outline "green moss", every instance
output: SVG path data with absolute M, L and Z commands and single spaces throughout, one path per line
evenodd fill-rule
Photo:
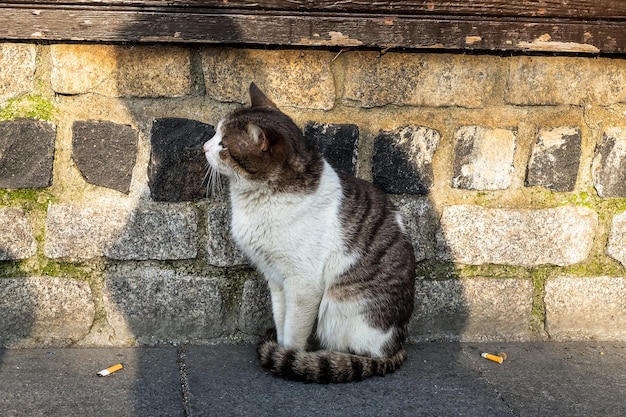
M 14 190 L 0 189 L 0 206 L 11 207 L 20 207 L 27 212 L 34 212 L 36 211 L 45 213 L 50 203 L 56 200 L 51 192 L 47 189 L 20 189 Z
M 543 266 L 535 268 L 529 270 L 529 274 L 531 278 L 533 287 L 531 315 L 530 330 L 536 332 L 540 332 L 544 330 L 545 326 L 545 321 L 546 315 L 544 299 L 545 295 L 545 286 L 548 279 L 554 276 L 559 272 L 559 268 L 554 266 Z
M 78 263 L 73 263 L 49 259 L 39 253 L 37 256 L 30 259 L 0 262 L 0 278 L 12 278 L 28 276 L 44 276 L 75 279 L 91 283 L 95 277 L 99 277 L 102 274 L 97 265 Z
M 41 120 L 50 121 L 54 115 L 56 110 L 55 107 L 51 101 L 40 95 L 35 94 L 31 94 L 8 100 L 4 107 L 0 108 L 0 120 L 11 120 L 19 118 L 32 118 Z
M 619 277 L 624 276 L 624 267 L 617 262 L 601 253 L 591 257 L 587 260 L 581 263 L 561 268 L 559 271 L 561 275 L 572 276 L 586 277 L 591 276 L 614 276 Z
M 244 285 L 247 280 L 251 278 L 250 270 L 246 268 L 247 269 L 239 269 L 228 271 L 228 275 L 225 277 L 223 289 L 224 301 L 225 302 L 224 306 L 226 311 L 233 312 L 237 311 L 242 301 Z
M 13 278 L 26 276 L 24 272 L 26 262 L 21 260 L 19 261 L 0 261 L 0 279 L 5 278 Z
M 517 278 L 524 277 L 528 275 L 524 268 L 516 266 L 506 265 L 485 264 L 483 265 L 473 265 L 458 267 L 455 269 L 456 275 L 461 278 L 482 277 L 505 278 Z

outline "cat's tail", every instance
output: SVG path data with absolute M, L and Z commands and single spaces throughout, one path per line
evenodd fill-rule
M 257 346 L 257 353 L 262 366 L 277 375 L 287 379 L 316 383 L 339 383 L 360 381 L 372 376 L 383 376 L 394 371 L 399 368 L 406 358 L 406 353 L 403 348 L 389 358 L 375 358 L 331 351 L 319 351 L 311 352 L 286 348 L 282 347 L 274 340 L 265 337 Z

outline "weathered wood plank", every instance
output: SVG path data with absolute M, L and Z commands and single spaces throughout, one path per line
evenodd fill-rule
M 101 7 L 130 6 L 159 7 L 174 7 L 252 10 L 280 11 L 357 13 L 378 14 L 475 16 L 514 17 L 539 17 L 548 18 L 552 17 L 590 19 L 605 19 L 609 20 L 626 19 L 626 1 L 614 0 L 533 0 L 520 1 L 490 0 L 471 1 L 463 0 L 458 1 L 438 0 L 346 0 L 342 1 L 330 0 L 266 0 L 262 2 L 250 0 L 84 0 L 11 0 L 2 3 L 10 4 L 43 6 L 47 5 L 95 5 Z
M 144 42 L 190 42 L 240 44 L 349 47 L 347 46 L 488 50 L 524 50 L 558 52 L 623 53 L 626 49 L 626 24 L 622 22 L 575 22 L 553 19 L 541 21 L 500 19 L 492 20 L 470 18 L 454 19 L 447 17 L 381 16 L 375 17 L 349 14 L 328 16 L 314 13 L 283 15 L 231 13 L 206 9 L 192 13 L 134 10 L 103 10 L 99 8 L 85 8 L 59 7 L 35 10 L 22 8 L 0 7 L 0 39 L 65 41 L 69 40 L 119 42 L 129 41 Z

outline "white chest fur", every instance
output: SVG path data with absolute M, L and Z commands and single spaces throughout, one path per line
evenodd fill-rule
M 326 287 L 322 281 L 346 270 L 354 261 L 354 255 L 348 254 L 344 245 L 340 219 L 340 209 L 342 197 L 341 185 L 337 174 L 325 163 L 319 186 L 315 192 L 308 194 L 268 194 L 261 190 L 254 191 L 239 189 L 236 183 L 231 188 L 231 195 L 233 215 L 232 220 L 232 234 L 237 244 L 246 254 L 265 274 L 268 279 L 279 279 L 305 277 L 312 283 L 317 280 L 320 288 Z

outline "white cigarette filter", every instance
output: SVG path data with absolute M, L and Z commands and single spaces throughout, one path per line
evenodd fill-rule
M 122 369 L 123 367 L 124 366 L 120 363 L 117 364 L 112 366 L 108 368 L 98 372 L 97 375 L 102 377 L 107 376 L 113 373 Z

